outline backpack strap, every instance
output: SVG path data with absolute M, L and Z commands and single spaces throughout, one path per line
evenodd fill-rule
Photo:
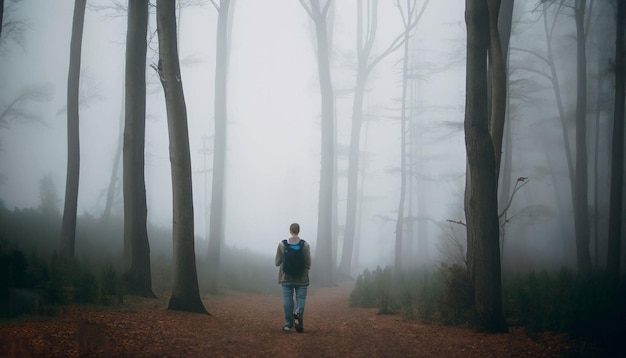
M 290 246 L 291 246 L 288 242 L 288 240 L 284 239 L 286 240 L 282 240 L 282 242 L 284 246 L 284 250 L 287 250 L 287 247 Z M 300 239 L 300 240 L 298 244 L 301 250 L 304 247 L 305 241 L 306 240 Z

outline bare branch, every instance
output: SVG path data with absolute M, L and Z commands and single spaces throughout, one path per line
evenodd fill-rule
M 299 0 L 300 3 L 305 10 L 307 12 L 311 19 L 313 19 L 315 22 L 315 16 L 313 14 L 312 9 L 308 7 L 305 1 L 306 0 Z
M 0 41 L 0 56 L 6 54 L 10 47 L 6 44 L 11 42 L 18 45 L 24 49 L 25 35 L 26 31 L 31 28 L 29 24 L 22 19 L 16 18 L 17 7 L 20 1 L 8 1 L 4 6 L 2 23 Z
M 9 128 L 10 122 L 20 119 L 26 122 L 35 122 L 45 125 L 47 124 L 40 119 L 39 115 L 33 113 L 28 111 L 29 107 L 29 102 L 40 102 L 49 101 L 52 97 L 52 86 L 49 84 L 45 84 L 41 85 L 32 85 L 25 88 L 5 107 L 0 114 L 0 128 Z
M 401 8 L 396 2 L 396 6 L 399 8 L 404 24 L 405 22 L 405 30 L 395 38 L 383 53 L 382 53 L 371 62 L 368 68 L 368 71 L 374 67 L 384 58 L 396 50 L 404 44 L 405 38 L 405 34 L 413 30 L 417 25 L 419 21 L 425 10 L 426 6 L 429 2 L 429 0 L 426 0 L 423 5 L 417 17 L 407 25 Z
M 448 219 L 445 221 L 452 223 L 458 224 L 463 226 L 467 226 L 464 222 L 460 221 L 452 220 L 453 219 Z
M 513 50 L 526 53 L 532 55 L 537 58 L 544 62 L 545 64 L 550 65 L 550 61 L 546 58 L 543 56 L 533 51 L 526 49 L 514 47 L 510 47 L 510 50 Z
M 325 4 L 323 9 L 321 13 L 322 17 L 326 17 L 328 11 L 332 2 L 332 0 L 327 0 L 326 4 Z
M 528 183 L 528 177 L 519 177 L 517 180 L 514 188 L 505 207 L 499 215 L 498 217 L 499 219 L 506 214 L 512 203 L 514 197 L 517 191 L 522 187 Z
M 87 2 L 87 8 L 91 11 L 100 12 L 102 11 L 106 13 L 105 16 L 113 18 L 127 16 L 128 10 L 127 5 L 122 3 L 118 0 L 111 0 L 113 1 L 108 1 L 103 5 L 99 4 L 95 4 L 92 2 Z
M 537 74 L 547 79 L 552 83 L 554 83 L 554 78 L 550 75 L 546 73 L 536 69 L 530 67 L 520 66 L 516 66 L 516 69 L 524 70 L 529 72 Z

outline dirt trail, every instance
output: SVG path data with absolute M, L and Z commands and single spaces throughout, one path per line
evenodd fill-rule
M 564 349 L 568 349 L 566 340 L 558 337 L 533 340 L 526 336 L 521 329 L 513 329 L 511 334 L 488 335 L 465 329 L 422 324 L 402 321 L 398 316 L 378 316 L 375 309 L 349 308 L 348 298 L 352 285 L 320 289 L 310 288 L 306 307 L 304 333 L 282 332 L 282 309 L 280 295 L 261 295 L 233 294 L 205 297 L 204 302 L 212 316 L 166 311 L 166 299 L 141 301 L 143 307 L 130 310 L 103 310 L 69 309 L 54 320 L 0 326 L 0 357 L 89 357 L 368 357 L 548 357 L 561 356 Z

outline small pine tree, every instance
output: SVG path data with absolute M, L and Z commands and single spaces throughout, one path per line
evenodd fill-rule
M 59 196 L 54 183 L 51 172 L 40 178 L 40 204 L 39 208 L 40 212 L 46 216 L 56 216 L 60 214 L 59 206 L 60 200 Z

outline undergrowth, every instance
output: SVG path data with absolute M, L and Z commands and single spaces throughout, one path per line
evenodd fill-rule
M 582 275 L 567 269 L 504 275 L 503 280 L 503 304 L 505 319 L 510 326 L 523 326 L 531 334 L 548 331 L 565 334 L 573 337 L 609 345 L 619 345 L 626 335 L 626 277 L 617 279 L 600 272 Z M 467 270 L 463 266 L 443 264 L 436 270 L 420 269 L 397 271 L 390 267 L 367 270 L 357 277 L 356 285 L 350 297 L 351 306 L 378 308 L 380 312 L 397 312 L 403 319 L 427 322 L 435 322 L 451 325 L 474 325 L 473 302 L 473 290 Z
M 54 255 L 47 260 L 34 253 L 26 255 L 16 248 L 12 248 L 3 240 L 0 244 L 0 269 L 3 273 L 0 283 L 0 318 L 11 318 L 23 315 L 53 315 L 57 313 L 61 305 L 73 304 L 90 305 L 88 304 L 109 305 L 120 301 L 123 296 L 123 286 L 121 278 L 116 272 L 111 265 L 96 267 L 87 266 L 77 260 Z
M 87 214 L 78 217 L 76 236 L 76 258 L 67 258 L 57 255 L 55 250 L 59 242 L 61 216 L 57 214 L 45 214 L 35 209 L 23 209 L 7 210 L 0 201 L 0 291 L 0 319 L 6 319 L 27 315 L 53 315 L 64 305 L 74 304 L 107 306 L 123 302 L 130 291 L 125 286 L 123 267 L 123 229 L 122 218 L 112 217 L 106 222 Z M 277 270 L 273 263 L 273 257 L 267 257 L 246 249 L 237 249 L 226 246 L 222 251 L 218 281 L 219 292 L 238 291 L 253 293 L 277 293 Z M 155 294 L 160 298 L 170 295 L 173 279 L 173 265 L 171 256 L 172 240 L 171 230 L 150 226 L 148 232 L 150 243 L 152 287 Z M 198 254 L 197 261 L 198 282 L 201 294 L 207 294 L 207 283 L 209 279 L 206 261 Z

